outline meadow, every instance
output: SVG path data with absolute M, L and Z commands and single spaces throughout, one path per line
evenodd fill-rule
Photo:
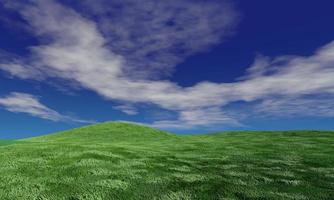
M 100 199 L 134 199 L 152 200 L 223 199 L 282 199 L 309 200 L 334 199 L 334 132 L 328 131 L 245 132 L 227 132 L 214 134 L 181 136 L 138 125 L 112 122 L 94 125 L 44 136 L 13 141 L 0 141 L 0 200 L 26 200 L 61 199 L 65 200 Z

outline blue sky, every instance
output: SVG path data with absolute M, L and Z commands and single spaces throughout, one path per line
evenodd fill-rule
M 105 121 L 131 121 L 182 134 L 211 132 L 221 130 L 277 130 L 300 129 L 334 129 L 334 49 L 333 2 L 329 0 L 317 1 L 274 1 L 256 0 L 252 1 L 198 0 L 164 1 L 145 0 L 145 4 L 130 0 L 94 0 L 73 1 L 52 0 L 18 1 L 0 0 L 0 138 L 18 138 L 34 136 Z

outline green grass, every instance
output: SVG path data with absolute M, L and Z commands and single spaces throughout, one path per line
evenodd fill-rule
M 31 199 L 60 199 L 69 200 L 92 199 L 197 199 L 334 199 L 334 133 L 327 131 L 252 132 L 230 132 L 218 134 L 193 136 L 179 136 L 137 125 L 122 123 L 105 123 L 50 135 L 22 140 L 18 143 L 11 144 L 0 142 L 0 200 Z
M 16 141 L 10 140 L 0 140 L 0 146 L 8 145 L 16 143 Z

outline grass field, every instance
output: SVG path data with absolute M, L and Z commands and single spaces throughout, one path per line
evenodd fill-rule
M 16 141 L 10 140 L 0 140 L 0 146 L 3 146 L 12 144 L 16 143 Z
M 91 199 L 185 199 L 316 199 L 334 199 L 334 132 L 308 131 L 273 132 L 230 132 L 218 134 L 190 136 L 179 136 L 137 125 L 122 123 L 105 123 L 40 137 L 26 139 L 15 142 L 11 141 L 0 142 L 0 200 L 31 199 L 61 199 L 68 200 Z

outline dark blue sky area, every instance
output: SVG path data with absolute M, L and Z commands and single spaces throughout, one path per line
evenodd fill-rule
M 332 9 L 334 6 L 334 2 L 329 0 L 313 1 L 294 0 L 296 1 L 286 0 L 276 1 L 256 0 L 252 1 L 240 0 L 235 2 L 240 11 L 240 21 L 234 34 L 222 44 L 215 47 L 206 52 L 191 57 L 181 64 L 178 67 L 172 78 L 175 81 L 184 86 L 190 86 L 202 80 L 209 80 L 215 82 L 232 82 L 237 78 L 243 75 L 246 69 L 252 64 L 257 53 L 272 57 L 283 55 L 310 55 L 318 48 L 333 40 L 334 36 L 334 26 L 332 26 L 334 17 L 334 13 Z

